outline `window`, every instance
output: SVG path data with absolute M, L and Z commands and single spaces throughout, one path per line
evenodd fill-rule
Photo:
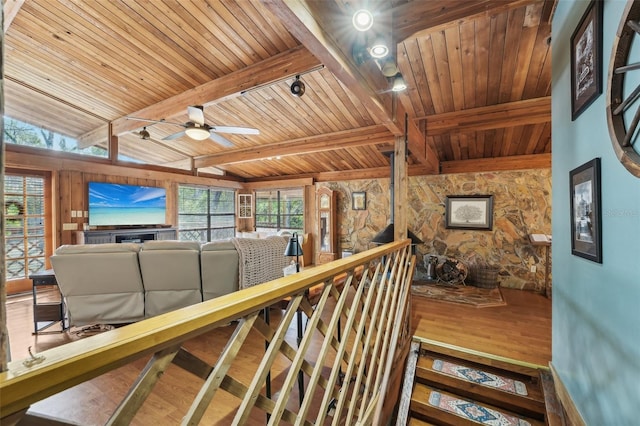
M 47 231 L 46 212 L 47 208 L 46 203 L 47 181 L 44 176 L 20 174 L 14 174 L 7 171 L 4 181 L 4 198 L 5 254 L 6 276 L 9 294 L 15 291 L 24 291 L 25 284 L 29 285 L 28 276 L 33 273 L 46 269 L 46 258 L 50 250 L 51 242 L 46 242 Z M 9 281 L 15 281 L 11 287 Z
M 76 140 L 43 128 L 36 126 L 17 120 L 8 117 L 4 117 L 5 122 L 4 131 L 4 139 L 6 143 L 47 149 L 101 157 L 108 157 L 108 150 L 103 147 L 97 146 L 92 146 L 85 148 L 79 147 Z M 107 134 L 104 139 L 107 140 Z
M 284 189 L 265 191 L 256 191 L 256 230 L 297 231 L 302 231 L 304 227 L 304 213 L 303 188 L 295 189 Z
M 235 191 L 231 190 L 212 187 L 201 187 L 180 185 L 178 191 L 178 234 L 180 240 L 188 240 L 204 242 L 229 238 L 235 236 Z

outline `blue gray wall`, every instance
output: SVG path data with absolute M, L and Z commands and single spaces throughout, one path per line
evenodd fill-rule
M 604 7 L 603 56 L 603 94 L 584 112 L 575 121 L 571 121 L 570 71 L 570 37 L 588 5 L 587 1 L 568 1 L 560 1 L 553 19 L 552 60 L 552 162 L 553 302 L 553 364 L 581 415 L 588 425 L 638 425 L 640 420 L 637 409 L 640 405 L 640 179 L 632 175 L 618 161 L 613 151 L 605 114 L 608 70 L 614 36 L 626 4 L 624 0 L 607 0 Z M 603 264 L 598 264 L 571 254 L 569 175 L 571 170 L 599 156 L 602 166 L 602 214 Z

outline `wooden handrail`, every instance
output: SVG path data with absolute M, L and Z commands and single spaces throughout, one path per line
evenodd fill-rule
M 57 347 L 37 354 L 37 359 L 10 362 L 7 371 L 0 373 L 0 419 L 26 410 L 31 404 L 143 357 L 150 356 L 147 366 L 113 414 L 109 424 L 126 424 L 131 420 L 167 366 L 174 363 L 205 380 L 184 419 L 184 424 L 198 424 L 218 390 L 223 390 L 241 399 L 234 423 L 243 424 L 253 407 L 263 410 L 270 416 L 269 424 L 276 424 L 281 420 L 297 424 L 320 424 L 335 402 L 334 423 L 354 424 L 379 413 L 389 379 L 391 360 L 395 360 L 398 348 L 408 342 L 408 292 L 416 259 L 410 255 L 410 239 L 382 246 L 292 275 Z M 213 366 L 182 350 L 181 343 L 235 320 L 238 326 Z M 233 377 L 232 363 L 252 328 L 260 333 L 269 344 L 251 382 L 243 383 Z M 287 377 L 277 398 L 272 399 L 262 393 L 265 380 L 278 353 L 291 361 Z M 305 386 L 305 397 L 296 413 L 285 406 L 301 370 L 309 379 Z M 284 337 L 297 315 L 307 316 L 307 326 L 297 348 L 286 342 Z M 265 308 L 279 304 L 285 299 L 289 300 L 282 317 L 277 324 L 270 325 L 260 314 Z M 312 359 L 306 358 L 309 346 L 319 336 L 323 338 L 320 351 L 314 350 Z M 315 421 L 309 418 L 311 401 L 322 401 Z M 317 288 L 317 297 L 309 301 L 309 289 Z M 332 367 L 328 376 L 323 368 L 326 364 Z

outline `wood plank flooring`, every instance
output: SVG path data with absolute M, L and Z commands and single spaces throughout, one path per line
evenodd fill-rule
M 503 296 L 507 302 L 505 306 L 478 308 L 461 304 L 435 301 L 424 297 L 412 297 L 412 313 L 414 334 L 427 339 L 540 365 L 547 366 L 551 359 L 551 301 L 543 296 L 519 290 L 502 289 Z M 108 374 L 44 400 L 32 407 L 33 411 L 86 425 L 99 425 L 104 423 L 147 360 L 140 360 Z M 178 424 L 196 388 L 190 381 L 194 378 L 176 367 L 172 366 L 136 418 L 134 424 Z M 35 353 L 82 337 L 72 333 L 33 335 L 32 302 L 30 295 L 10 298 L 6 307 L 12 356 L 14 360 L 27 357 L 29 346 Z M 214 360 L 233 328 L 225 327 L 188 342 L 187 349 L 206 360 Z M 228 403 L 210 407 L 202 424 L 229 424 L 238 401 L 229 395 Z M 259 355 L 265 350 L 261 338 L 251 339 L 257 347 L 242 362 L 253 363 L 259 362 Z M 264 418 L 256 413 L 250 424 L 266 424 Z M 274 381 L 280 380 L 287 373 L 283 371 L 273 371 Z M 291 330 L 289 338 L 295 339 L 295 331 Z M 297 395 L 292 395 L 292 403 L 297 402 Z

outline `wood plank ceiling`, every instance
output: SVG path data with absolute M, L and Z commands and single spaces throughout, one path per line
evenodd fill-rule
M 424 1 L 369 1 L 377 9 L 375 32 L 358 34 L 351 25 L 351 15 L 361 4 L 350 0 L 195 0 L 191 1 L 5 0 L 5 115 L 36 124 L 79 140 L 79 144 L 107 146 L 109 123 L 118 140 L 119 154 L 149 164 L 205 172 L 216 170 L 233 177 L 248 180 L 309 176 L 319 179 L 388 176 L 388 159 L 382 152 L 392 149 L 395 139 L 404 136 L 403 112 L 407 112 L 411 174 L 550 165 L 550 18 L 555 2 L 542 0 Z M 187 105 L 204 105 L 205 121 L 211 125 L 259 128 L 260 135 L 223 135 L 235 145 L 229 149 L 210 140 L 196 141 L 186 137 L 167 141 L 162 138 L 181 130 L 180 124 L 187 122 Z M 390 92 L 391 80 L 381 75 L 380 64 L 367 57 L 359 61 L 352 55 L 374 33 L 386 36 L 408 89 L 397 94 Z M 307 88 L 302 97 L 292 96 L 290 86 L 298 74 Z M 147 123 L 126 118 L 165 119 L 165 123 Z M 144 141 L 136 134 L 145 126 L 152 138 Z

